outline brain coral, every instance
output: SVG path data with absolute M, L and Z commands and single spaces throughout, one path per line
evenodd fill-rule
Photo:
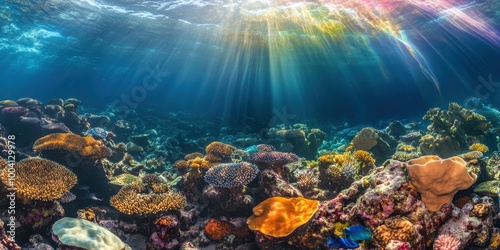
M 378 132 L 373 128 L 364 128 L 359 132 L 357 133 L 352 142 L 354 148 L 360 150 L 368 150 L 375 146 L 377 143 L 378 137 Z
M 222 164 L 214 167 L 208 170 L 204 177 L 205 181 L 210 184 L 217 187 L 221 187 L 230 188 L 244 186 L 251 182 L 257 175 L 259 171 L 255 165 L 245 162 L 241 162 L 239 163 L 234 163 Z
M 89 221 L 66 217 L 56 221 L 52 227 L 52 233 L 55 237 L 60 245 L 77 249 L 88 249 L 111 250 L 128 250 L 132 249 L 128 246 L 119 238 L 107 229 Z
M 27 158 L 17 163 L 15 167 L 15 177 L 13 181 L 16 189 L 17 187 L 16 195 L 20 198 L 25 198 L 37 200 L 48 201 L 59 199 L 77 183 L 77 178 L 75 174 L 63 166 L 59 164 L 43 158 Z M 8 169 L 4 169 L 1 174 L 1 178 L 3 183 L 8 186 L 12 186 L 11 179 L 9 179 L 9 173 Z
M 182 208 L 186 205 L 186 199 L 182 194 L 173 192 L 157 193 L 153 192 L 145 185 L 141 183 L 135 183 L 122 187 L 116 196 L 111 197 L 110 204 L 119 211 L 126 214 L 154 214 L 160 212 L 171 210 L 178 210 Z
M 250 229 L 257 231 L 265 235 L 275 237 L 286 237 L 299 227 L 307 223 L 318 209 L 319 205 L 319 201 L 302 198 L 293 198 L 273 197 L 265 200 L 253 208 L 253 215 L 247 219 L 247 223 Z
M 83 137 L 75 134 L 65 133 L 54 133 L 43 137 L 34 142 L 33 151 L 56 150 L 64 150 L 77 152 L 81 156 L 93 159 L 99 159 L 107 157 L 111 155 L 111 150 L 104 145 L 101 141 L 96 140 L 91 136 L 87 136 Z
M 401 218 L 391 219 L 387 220 L 384 224 L 376 228 L 373 233 L 373 237 L 383 246 L 387 245 L 391 240 L 396 240 L 404 242 L 411 242 L 418 237 L 418 233 L 413 224 L 409 221 L 405 219 Z

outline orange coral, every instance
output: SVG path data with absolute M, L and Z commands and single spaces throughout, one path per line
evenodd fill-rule
M 165 193 L 148 192 L 151 190 L 148 187 L 141 183 L 136 183 L 122 187 L 118 193 L 110 199 L 110 204 L 119 211 L 126 214 L 153 214 L 170 210 L 178 210 L 186 206 L 186 198 L 181 194 L 170 191 Z
M 229 222 L 216 219 L 210 219 L 207 223 L 204 228 L 204 232 L 207 237 L 213 240 L 220 240 L 225 237 L 231 235 L 235 227 L 234 225 Z
M 104 145 L 101 141 L 96 140 L 91 136 L 87 136 L 83 137 L 75 134 L 65 133 L 54 133 L 43 137 L 34 142 L 33 151 L 56 150 L 62 150 L 73 151 L 84 157 L 95 159 L 99 159 L 107 157 L 111 155 L 111 150 Z
M 362 162 L 364 164 L 371 164 L 375 163 L 375 159 L 372 157 L 370 153 L 364 150 L 358 150 L 354 152 L 353 157 L 355 159 L 358 161 Z
M 222 159 L 230 159 L 231 154 L 236 150 L 236 148 L 228 144 L 227 144 L 220 142 L 211 142 L 206 148 L 207 155 L 212 154 L 221 158 Z
M 198 157 L 202 158 L 203 156 L 204 155 L 198 152 L 194 152 L 194 153 L 187 154 L 184 158 L 186 161 L 194 159 Z
M 247 223 L 250 229 L 257 231 L 265 235 L 275 237 L 284 237 L 290 234 L 299 227 L 307 223 L 318 209 L 319 205 L 319 201 L 302 198 L 295 198 L 273 197 L 265 200 L 253 208 L 253 215 L 247 219 Z
M 484 153 L 488 151 L 489 149 L 486 145 L 479 143 L 475 143 L 473 144 L 468 148 L 472 151 L 478 151 Z
M 177 161 L 174 165 L 174 167 L 179 168 L 188 168 L 189 166 L 189 165 L 188 161 L 184 160 L 181 160 Z
M 76 175 L 65 167 L 55 162 L 41 158 L 27 158 L 17 163 L 15 167 L 15 178 L 11 179 L 10 180 L 8 168 L 4 169 L 1 174 L 2 182 L 7 186 L 13 186 L 17 188 L 16 195 L 17 197 L 22 199 L 26 198 L 35 200 L 50 201 L 60 198 L 77 183 L 77 179 Z
M 460 190 L 463 190 L 468 188 L 476 181 L 477 177 L 474 173 L 468 173 L 466 166 L 466 162 L 462 159 L 458 157 L 454 157 L 443 159 L 432 155 L 430 156 L 425 156 L 408 161 L 407 166 L 410 181 L 421 195 L 422 200 L 425 204 L 428 210 L 433 211 L 438 211 L 443 204 L 452 202 L 453 196 Z

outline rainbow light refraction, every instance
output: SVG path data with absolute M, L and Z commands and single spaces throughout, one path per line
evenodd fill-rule
M 426 58 L 410 37 L 420 37 L 425 41 L 420 29 L 433 27 L 437 25 L 452 35 L 465 32 L 489 42 L 494 46 L 500 46 L 500 35 L 485 16 L 478 11 L 474 2 L 464 3 L 457 1 L 431 0 L 286 0 L 250 0 L 248 1 L 231 1 L 225 5 L 226 19 L 222 18 L 222 35 L 217 35 L 228 41 L 243 46 L 266 46 L 271 54 L 271 64 L 274 72 L 293 72 L 300 58 L 296 55 L 309 48 L 330 55 L 330 60 L 337 62 L 341 59 L 346 60 L 358 54 L 362 54 L 378 61 L 384 49 L 400 50 L 402 56 L 408 55 L 416 61 L 425 75 L 440 89 Z M 300 76 L 287 76 L 292 80 Z M 382 64 L 381 71 L 385 70 Z

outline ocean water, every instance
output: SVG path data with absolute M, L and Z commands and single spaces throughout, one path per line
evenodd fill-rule
M 297 115 L 359 121 L 417 115 L 433 106 L 442 106 L 452 101 L 460 103 L 468 96 L 474 96 L 481 77 L 498 81 L 499 63 L 498 13 L 496 1 L 438 1 L 434 4 L 416 1 L 372 1 L 368 3 L 361 1 L 312 1 L 118 1 L 5 1 L 1 7 L 1 53 L 3 97 L 12 99 L 27 96 L 43 100 L 55 97 L 76 97 L 88 104 L 102 107 L 123 96 L 135 94 L 142 105 L 170 111 L 182 110 L 214 114 L 229 120 L 241 120 L 248 116 L 269 118 L 273 109 L 287 109 Z M 152 76 L 154 88 L 145 92 L 133 88 Z M 487 97 L 491 103 L 498 103 L 498 90 Z
M 90 164 L 105 169 L 96 179 L 77 164 L 73 170 L 80 180 L 72 190 L 77 197 L 76 202 L 64 206 L 67 216 L 76 217 L 78 209 L 101 208 L 109 213 L 99 219 L 131 221 L 111 206 L 109 200 L 118 191 L 108 187 L 108 183 L 122 158 L 115 160 L 118 143 L 127 144 L 128 154 L 145 169 L 122 170 L 141 177 L 146 173 L 162 174 L 169 182 L 186 174 L 175 170 L 175 163 L 191 152 L 203 152 L 212 141 L 221 141 L 242 150 L 258 144 L 272 144 L 276 151 L 292 152 L 307 160 L 317 160 L 323 152 L 344 151 L 362 127 L 373 127 L 393 137 L 394 143 L 388 142 L 388 151 L 370 151 L 379 166 L 397 151 L 400 135 L 419 131 L 425 134 L 430 123 L 421 119 L 429 109 L 437 107 L 446 110 L 450 103 L 456 103 L 491 118 L 491 130 L 482 134 L 468 134 L 460 130 L 456 140 L 468 144 L 434 153 L 444 158 L 464 153 L 474 142 L 481 142 L 490 148 L 485 158 L 499 149 L 498 133 L 500 101 L 500 0 L 460 1 L 456 0 L 185 0 L 3 0 L 0 5 L 0 100 L 35 99 L 45 104 L 54 99 L 76 98 L 82 102 L 76 108 L 77 119 L 48 115 L 43 107 L 23 116 L 39 119 L 33 123 L 27 122 L 20 125 L 4 114 L 0 120 L 2 137 L 15 136 L 19 146 L 15 161 L 38 155 L 67 166 L 68 160 L 55 152 L 42 154 L 32 150 L 35 140 L 52 132 L 41 126 L 60 122 L 79 137 L 88 134 L 90 128 L 101 127 L 117 136 L 110 140 L 99 138 L 113 153 L 108 159 L 112 167 L 106 167 L 102 158 Z M 199 178 L 197 193 L 177 180 L 174 189 L 186 195 L 189 208 L 200 207 L 199 220 L 180 229 L 185 232 L 215 216 L 248 217 L 252 214 L 246 206 L 241 213 L 230 211 L 225 214 L 199 200 L 206 183 Z M 326 134 L 317 146 L 302 149 L 282 135 L 288 130 L 303 130 L 306 136 L 313 133 L 311 128 L 319 128 Z M 136 242 L 140 249 L 178 249 L 181 245 L 143 246 L 154 230 L 155 224 L 134 240 L 116 234 L 129 244 Z M 52 221 L 27 234 L 20 229 L 18 244 L 28 246 L 28 237 L 37 232 L 51 245 L 49 234 Z M 391 135 L 386 126 L 399 119 L 405 129 L 403 134 Z M 252 199 L 259 202 L 267 195 L 259 195 L 257 180 L 250 183 Z M 90 122 L 89 115 L 107 115 L 111 122 Z M 418 140 L 413 142 L 420 156 L 428 154 Z M 233 247 L 254 241 L 252 236 L 240 242 L 223 244 Z M 130 122 L 130 128 L 118 127 L 121 121 Z M 483 171 L 482 181 L 497 179 L 486 175 Z M 148 134 L 145 145 L 139 136 Z M 191 240 L 196 246 L 200 240 L 193 236 Z M 206 243 L 202 247 L 211 247 L 217 243 Z M 473 99 L 481 106 L 470 106 Z M 327 194 L 322 199 L 333 198 Z

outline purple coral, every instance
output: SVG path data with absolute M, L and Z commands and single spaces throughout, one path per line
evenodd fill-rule
M 214 167 L 208 170 L 205 175 L 204 178 L 206 182 L 216 187 L 232 188 L 237 187 L 244 186 L 251 182 L 257 175 L 259 171 L 257 167 L 251 163 L 243 162 L 238 163 L 234 163 L 222 164 Z
M 267 165 L 278 166 L 285 165 L 299 160 L 298 156 L 292 153 L 286 153 L 274 151 L 270 151 L 272 152 L 258 152 L 252 155 L 251 154 L 250 160 L 255 163 L 259 163 Z

